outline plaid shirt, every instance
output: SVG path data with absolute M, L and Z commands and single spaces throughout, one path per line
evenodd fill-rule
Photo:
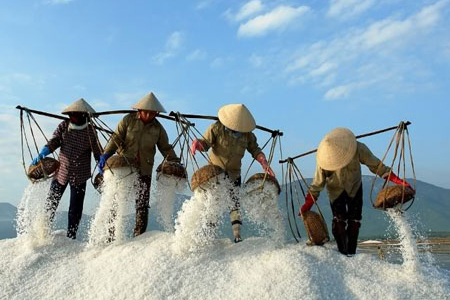
M 97 138 L 96 131 L 89 124 L 86 128 L 79 130 L 69 130 L 69 121 L 63 121 L 57 127 L 47 145 L 53 153 L 53 151 L 60 147 L 59 158 L 60 166 L 56 178 L 59 183 L 63 185 L 67 184 L 68 182 L 72 185 L 77 185 L 83 183 L 89 178 L 91 177 L 91 153 L 92 151 L 97 162 L 101 154 L 101 150 L 97 142 Z

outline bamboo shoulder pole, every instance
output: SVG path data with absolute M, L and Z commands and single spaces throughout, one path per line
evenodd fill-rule
M 16 109 L 23 110 L 36 114 L 45 116 L 62 120 L 68 120 L 70 119 L 66 117 L 53 114 L 36 110 L 29 109 L 29 108 L 18 105 L 17 107 L 16 105 Z M 100 130 L 106 132 L 110 134 L 113 134 L 113 132 L 109 130 L 99 127 L 94 125 L 94 128 L 98 130 Z
M 200 115 L 192 114 L 179 114 L 175 112 L 171 111 L 169 115 L 171 116 L 175 116 L 178 115 L 185 118 L 200 119 L 213 120 L 217 121 L 218 119 L 218 117 L 214 116 Z M 262 126 L 258 125 L 256 125 L 256 128 L 263 131 L 271 133 L 274 136 L 283 136 L 283 132 L 282 132 L 278 130 L 272 130 Z
M 108 111 L 98 112 L 93 115 L 95 116 L 105 115 L 118 114 L 126 114 L 136 112 L 136 110 L 116 110 L 112 111 Z M 173 121 L 177 121 L 177 118 L 174 116 L 170 114 L 168 115 L 158 114 L 158 116 L 157 117 Z M 195 123 L 192 123 L 181 120 L 182 123 L 191 126 L 195 126 Z
M 399 125 L 391 127 L 384 129 L 356 136 L 356 140 L 357 139 L 378 134 L 388 131 L 392 130 L 397 129 Z M 298 158 L 306 156 L 313 153 L 317 152 L 317 149 L 314 149 L 309 151 L 298 155 L 293 157 L 290 157 L 284 160 L 279 160 L 279 163 L 285 163 L 289 161 L 292 161 Z M 405 127 L 411 124 L 410 120 L 405 122 L 403 122 L 403 123 Z

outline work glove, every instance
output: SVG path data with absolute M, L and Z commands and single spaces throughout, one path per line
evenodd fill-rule
M 48 146 L 44 146 L 41 150 L 38 156 L 33 159 L 32 164 L 32 165 L 36 165 L 39 161 L 51 153 L 50 148 Z
M 270 167 L 266 159 L 264 154 L 262 153 L 261 153 L 257 155 L 256 159 L 261 165 L 264 171 L 268 171 L 266 172 L 273 177 L 275 177 L 275 175 L 273 171 Z
M 202 151 L 204 150 L 203 144 L 197 139 L 194 139 L 191 146 L 190 151 L 193 156 L 195 155 L 197 150 Z
M 314 203 L 314 201 L 313 197 L 310 192 L 308 192 L 305 198 L 305 202 L 301 208 L 300 211 L 298 215 L 301 216 L 301 214 L 302 214 L 310 210 Z
M 395 173 L 391 172 L 388 177 L 387 179 L 392 182 L 399 185 L 402 185 L 406 187 L 411 187 L 409 183 L 399 178 Z
M 106 162 L 111 155 L 106 153 L 102 155 L 101 155 L 99 159 L 98 166 L 98 168 L 99 174 L 103 175 L 103 170 L 106 163 Z

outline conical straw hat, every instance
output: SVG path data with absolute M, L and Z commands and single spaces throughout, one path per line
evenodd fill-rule
M 248 109 L 244 104 L 229 104 L 220 108 L 218 112 L 218 117 L 221 123 L 228 128 L 240 132 L 250 132 L 254 130 L 256 126 L 256 123 L 252 115 Z
M 346 128 L 335 128 L 324 137 L 320 143 L 317 152 L 317 164 L 324 170 L 334 171 L 342 168 L 349 164 L 356 152 L 357 146 L 356 138 L 352 131 Z
M 82 98 L 78 100 L 69 105 L 69 106 L 62 111 L 62 114 L 67 114 L 71 112 L 80 112 L 91 113 L 95 113 L 95 110 Z
M 166 112 L 166 111 L 162 105 L 153 93 L 151 92 L 145 96 L 138 102 L 131 107 L 134 109 L 143 110 L 147 110 L 159 112 Z

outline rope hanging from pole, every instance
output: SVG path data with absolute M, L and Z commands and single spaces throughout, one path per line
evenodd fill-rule
M 304 199 L 308 190 L 308 185 L 305 178 L 298 167 L 292 159 L 288 159 L 286 171 L 283 175 L 283 184 L 285 187 L 285 199 L 286 203 L 287 217 L 292 236 L 298 243 L 301 237 L 299 229 L 298 220 L 298 213 L 301 206 L 302 205 L 301 200 Z M 318 210 L 318 212 L 321 218 L 324 219 L 322 212 L 319 205 L 318 206 L 317 199 L 313 198 L 314 203 Z
M 178 112 L 171 111 L 169 116 L 174 118 L 176 122 L 178 135 L 173 144 L 172 144 L 174 148 L 176 144 L 179 144 L 181 153 L 180 157 L 188 168 L 190 159 L 194 174 L 200 167 L 196 158 L 190 153 L 190 143 L 195 139 L 200 139 L 204 140 L 204 136 L 198 130 L 195 125 L 188 120 L 188 118 L 194 118 L 218 121 L 218 118 L 213 116 L 205 116 L 182 114 Z M 277 141 L 283 134 L 278 130 L 271 130 L 261 126 L 257 126 L 257 128 L 271 133 L 271 136 L 262 148 L 263 150 L 272 139 L 272 144 L 268 162 L 269 166 L 273 159 Z M 208 152 L 199 151 L 203 158 L 210 162 Z M 254 163 L 255 159 L 253 159 L 244 177 L 244 182 L 253 163 Z M 263 188 L 266 178 L 265 176 L 261 188 Z M 186 155 L 184 155 L 184 149 L 186 149 Z M 266 175 L 267 177 L 267 170 Z
M 416 175 L 414 165 L 414 160 L 413 160 L 411 143 L 409 133 L 407 126 L 408 124 L 404 122 L 400 122 L 395 131 L 384 154 L 376 173 L 378 173 L 393 145 L 393 157 L 390 166 L 390 170 L 383 182 L 382 189 L 379 193 L 381 193 L 382 197 L 387 198 L 388 189 L 386 188 L 389 183 L 388 179 L 393 171 L 397 159 L 397 174 L 401 175 L 402 180 L 406 182 L 406 154 L 405 139 L 407 139 L 411 171 L 412 171 L 414 180 L 413 188 L 414 192 L 416 188 Z M 411 202 L 407 208 L 403 209 L 403 206 L 405 202 L 405 187 L 402 185 L 401 196 L 401 200 L 399 204 L 395 209 L 401 212 L 406 211 L 414 204 L 415 196 L 412 197 Z M 373 193 L 376 180 L 381 177 L 377 175 L 372 181 L 370 197 L 373 207 L 385 210 L 387 209 L 385 201 L 381 207 L 376 207 L 373 198 Z
M 356 139 L 364 138 L 365 137 L 374 135 L 382 133 L 388 131 L 395 130 L 399 127 L 398 126 L 394 126 L 388 128 L 360 135 L 356 136 Z M 295 156 L 293 157 L 288 157 L 287 159 L 283 160 L 279 160 L 279 162 L 280 164 L 287 163 L 289 159 L 295 160 L 295 159 L 309 155 L 313 153 L 317 152 L 317 149 L 312 149 L 314 150 L 311 150 Z M 404 125 L 406 127 L 412 123 L 408 121 L 405 122 L 402 122 Z
M 35 123 L 33 125 L 37 127 L 47 143 L 49 141 L 42 129 L 34 117 L 31 111 L 27 109 L 20 109 L 20 114 L 21 141 L 22 164 L 26 175 L 29 180 L 35 182 L 36 180 L 31 178 L 28 173 L 26 166 L 24 151 L 24 140 L 30 156 L 30 159 L 33 160 L 34 159 L 28 138 L 27 131 L 25 127 L 25 124 L 23 116 L 23 112 L 25 111 L 28 122 L 28 131 L 30 132 L 37 155 L 39 156 L 39 148 L 36 139 L 31 120 Z M 45 168 L 42 165 L 40 168 L 42 171 L 43 176 L 43 180 L 44 180 L 50 177 L 46 172 Z M 56 154 L 52 154 L 53 156 Z

